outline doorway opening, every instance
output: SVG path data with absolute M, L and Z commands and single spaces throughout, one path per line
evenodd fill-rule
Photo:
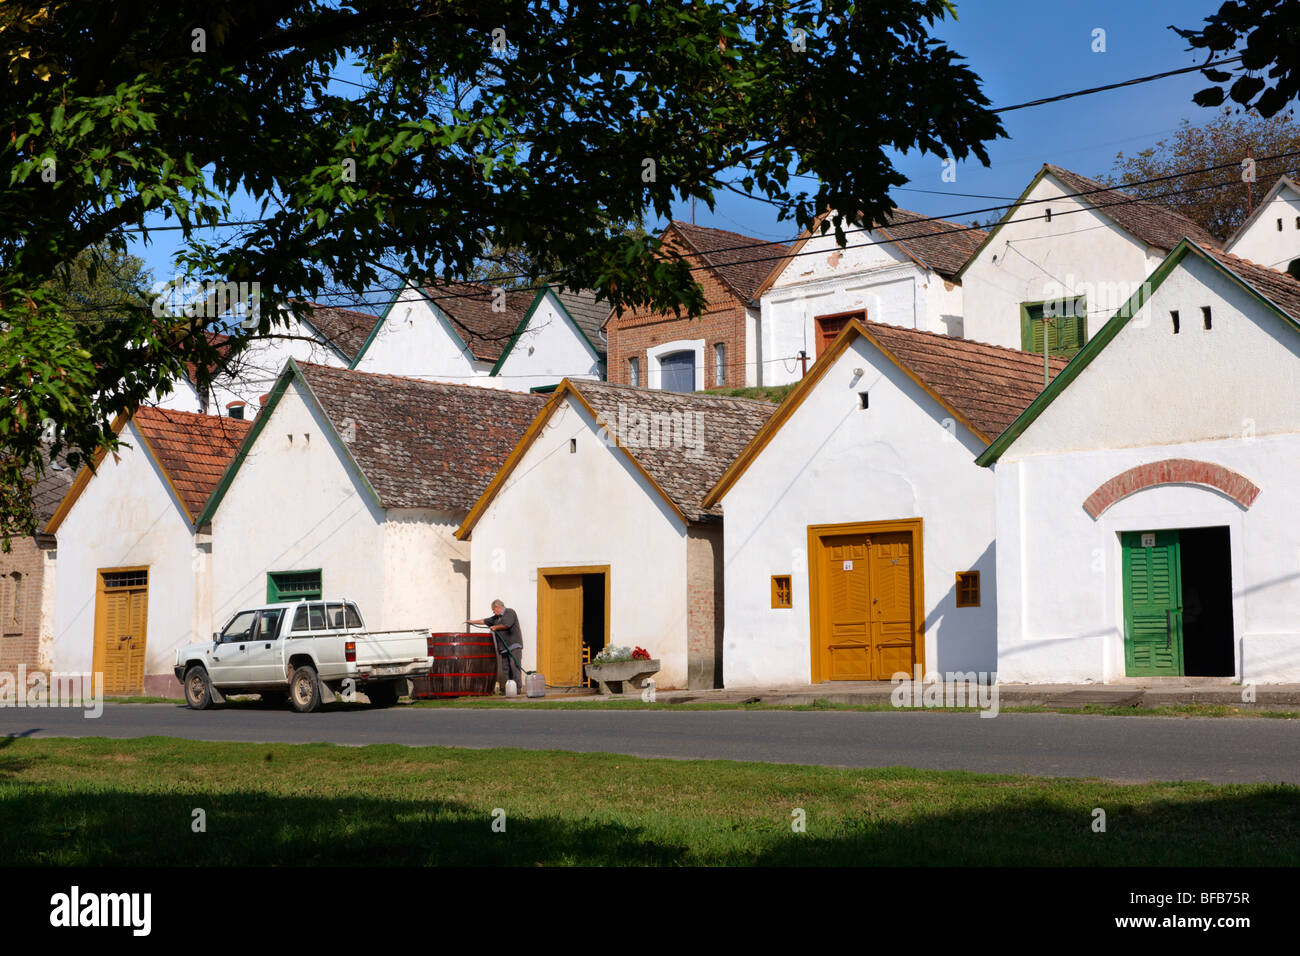
M 538 669 L 543 673 L 547 685 L 554 687 L 581 687 L 587 684 L 584 666 L 607 645 L 609 633 L 609 566 L 586 567 L 544 568 L 538 570 Z
M 1235 675 L 1235 664 L 1231 584 L 1230 535 L 1227 526 L 1122 533 L 1126 674 L 1130 676 L 1183 676 L 1230 677 Z
M 583 616 L 582 621 L 583 663 L 588 663 L 607 645 L 605 626 L 605 573 L 591 573 L 582 575 Z M 590 687 L 595 686 L 590 678 L 586 677 L 584 669 L 584 686 Z
M 1184 660 L 1186 676 L 1233 676 L 1235 672 L 1229 534 L 1227 526 L 1180 530 L 1180 538 L 1184 634 Z

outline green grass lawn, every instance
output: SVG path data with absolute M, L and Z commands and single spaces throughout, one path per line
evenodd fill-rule
M 858 770 L 718 761 L 647 760 L 609 754 L 373 746 L 228 744 L 153 738 L 129 740 L 0 739 L 0 865 L 309 865 L 453 864 L 582 865 L 967 865 L 1300 865 L 1300 787 L 1171 783 L 1137 785 L 906 769 Z M 1107 832 L 1092 832 L 1093 808 L 1106 811 Z M 192 832 L 193 810 L 206 811 L 206 833 Z M 492 832 L 493 810 L 505 810 L 506 832 Z M 806 833 L 792 832 L 795 808 L 806 813 Z

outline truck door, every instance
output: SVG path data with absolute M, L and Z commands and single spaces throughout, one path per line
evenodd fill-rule
M 285 613 L 284 609 L 257 611 L 257 631 L 248 647 L 247 656 L 248 681 L 252 683 L 283 683 L 286 677 L 282 662 L 282 640 L 280 631 L 282 619 Z
M 252 610 L 239 613 L 228 623 L 219 636 L 211 658 L 212 663 L 209 671 L 212 681 L 219 686 L 249 683 L 248 660 L 249 646 L 254 635 L 257 621 L 257 612 Z

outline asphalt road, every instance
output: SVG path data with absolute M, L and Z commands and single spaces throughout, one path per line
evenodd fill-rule
M 252 708 L 231 708 L 197 712 L 173 705 L 109 704 L 97 720 L 70 709 L 0 709 L 0 735 L 129 738 L 157 735 L 199 740 L 360 745 L 382 743 L 480 748 L 511 746 L 529 749 L 620 753 L 645 757 L 716 759 L 854 767 L 903 766 L 1051 776 L 1093 776 L 1122 781 L 1201 780 L 1216 782 L 1300 782 L 1300 721 L 1259 719 L 1079 716 L 1048 714 L 1003 714 L 990 720 L 976 714 L 860 712 L 697 711 L 562 711 L 550 709 L 438 709 L 418 708 L 329 710 L 310 715 Z

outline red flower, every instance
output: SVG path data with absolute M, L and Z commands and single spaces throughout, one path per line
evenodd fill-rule
M 647 660 L 651 659 L 650 653 L 638 645 L 634 650 L 632 655 L 633 659 L 640 659 Z

